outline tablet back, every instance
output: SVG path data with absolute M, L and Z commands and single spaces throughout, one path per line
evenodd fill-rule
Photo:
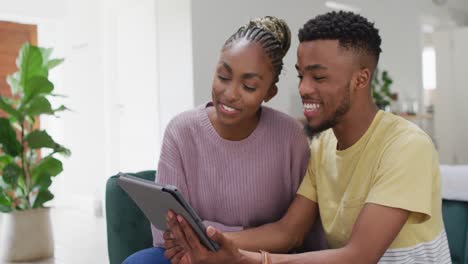
M 206 235 L 205 228 L 200 226 L 203 224 L 197 222 L 173 195 L 165 190 L 163 186 L 153 182 L 123 174 L 119 176 L 118 183 L 135 202 L 140 208 L 152 224 L 158 229 L 163 231 L 167 231 L 166 217 L 167 211 L 172 210 L 177 214 L 183 216 L 191 226 L 203 244 L 211 250 L 216 251 L 217 249 Z

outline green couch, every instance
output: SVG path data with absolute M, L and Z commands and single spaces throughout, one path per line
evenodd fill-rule
M 121 264 L 127 257 L 135 252 L 152 246 L 152 237 L 150 224 L 144 215 L 134 202 L 127 195 L 120 187 L 117 183 L 117 175 L 109 178 L 106 185 L 106 210 L 107 232 L 108 252 L 110 264 Z M 155 177 L 155 171 L 144 171 L 137 173 L 128 173 L 130 175 L 149 180 L 154 181 Z
M 449 200 L 443 200 L 443 216 L 447 234 L 451 256 L 453 264 L 468 264 L 468 202 L 455 201 Z
M 108 250 L 110 264 L 121 264 L 124 259 L 136 251 L 152 246 L 152 236 L 150 230 L 150 224 L 138 207 L 117 184 L 116 179 L 117 176 L 113 176 L 107 181 L 106 190 L 106 207 Z M 447 233 L 452 260 L 454 264 L 468 264 L 468 203 L 466 202 L 443 200 L 443 215 Z M 153 181 L 155 177 L 155 171 L 145 171 L 129 175 L 131 175 Z

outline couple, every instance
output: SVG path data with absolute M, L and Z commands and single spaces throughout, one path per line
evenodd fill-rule
M 223 46 L 212 84 L 212 102 L 177 116 L 166 128 L 156 182 L 176 185 L 207 225 L 207 233 L 222 249 L 212 253 L 202 246 L 194 233 L 182 217 L 169 212 L 167 216 L 170 232 L 163 233 L 153 228 L 154 247 L 135 253 L 123 263 L 378 263 L 451 263 L 441 212 L 440 178 L 436 151 L 429 137 L 416 126 L 397 116 L 378 110 L 372 99 L 370 85 L 381 51 L 381 39 L 375 26 L 362 16 L 349 12 L 330 12 L 311 19 L 299 31 L 296 67 L 299 79 L 299 91 L 307 120 L 307 131 L 314 136 L 310 148 L 300 125 L 287 115 L 261 105 L 276 95 L 278 77 L 282 69 L 282 60 L 290 45 L 290 31 L 285 22 L 273 17 L 254 19 L 231 36 Z M 320 232 L 311 232 L 314 225 L 321 222 L 328 249 L 312 251 L 308 241 L 320 242 Z

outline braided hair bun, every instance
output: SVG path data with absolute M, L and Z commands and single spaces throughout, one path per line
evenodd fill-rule
M 273 67 L 274 73 L 274 83 L 278 82 L 280 73 L 281 73 L 283 66 L 283 59 L 290 47 L 291 41 L 291 33 L 288 26 L 284 20 L 271 16 L 268 16 L 260 18 L 256 18 L 249 21 L 247 25 L 240 27 L 224 44 L 223 49 L 229 47 L 233 43 L 242 39 L 247 40 L 253 43 L 259 43 L 269 58 Z
M 264 29 L 266 31 L 271 33 L 280 44 L 281 42 L 281 47 L 283 51 L 283 57 L 287 53 L 290 47 L 291 41 L 291 33 L 289 28 L 285 21 L 281 19 L 271 16 L 266 16 L 261 18 L 257 18 L 250 20 L 246 27 L 256 27 Z

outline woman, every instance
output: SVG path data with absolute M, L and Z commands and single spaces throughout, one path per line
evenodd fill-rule
M 212 101 L 193 110 L 182 113 L 171 121 L 165 132 L 156 181 L 161 184 L 171 184 L 177 186 L 184 196 L 207 225 L 214 226 L 224 232 L 238 231 L 278 220 L 284 214 L 295 195 L 298 187 L 305 172 L 310 154 L 306 137 L 297 121 L 283 113 L 262 105 L 272 99 L 277 93 L 277 83 L 283 64 L 282 60 L 290 47 L 290 30 L 283 20 L 270 16 L 249 21 L 247 25 L 240 28 L 223 45 L 212 83 Z M 162 232 L 153 228 L 154 248 L 141 251 L 129 257 L 124 263 L 171 263 L 164 256 L 164 241 Z M 167 249 L 166 256 L 171 257 L 177 255 L 178 247 Z M 170 242 L 170 237 L 166 234 L 166 239 Z

